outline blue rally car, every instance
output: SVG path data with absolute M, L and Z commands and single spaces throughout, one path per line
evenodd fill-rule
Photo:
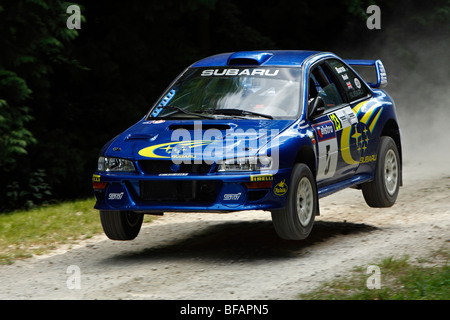
M 100 152 L 97 171 L 93 174 L 93 186 L 104 232 L 112 240 L 130 240 L 136 237 L 140 230 L 144 214 L 162 214 L 166 212 L 223 212 L 249 210 L 270 210 L 275 231 L 283 239 L 298 240 L 305 239 L 310 233 L 319 210 L 319 199 L 348 187 L 361 189 L 367 205 L 374 207 L 389 207 L 395 203 L 402 181 L 402 160 L 400 132 L 393 100 L 381 88 L 387 84 L 386 72 L 381 60 L 343 60 L 332 53 L 308 51 L 250 51 L 215 55 L 196 62 L 180 74 L 141 120 L 106 144 Z M 368 83 L 353 68 L 372 69 L 375 81 Z

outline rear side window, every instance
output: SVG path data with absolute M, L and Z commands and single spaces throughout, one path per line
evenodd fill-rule
M 338 60 L 333 59 L 327 61 L 327 63 L 334 74 L 336 78 L 340 85 L 343 89 L 342 91 L 347 98 L 349 102 L 355 101 L 364 98 L 368 97 L 370 95 L 369 91 L 360 78 L 350 69 L 345 64 Z

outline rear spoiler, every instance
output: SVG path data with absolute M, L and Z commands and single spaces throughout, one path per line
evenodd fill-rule
M 387 75 L 383 64 L 381 60 L 377 59 L 378 60 L 344 60 L 346 63 L 353 67 L 354 66 L 371 67 L 375 67 L 376 75 L 376 83 L 368 83 L 369 86 L 373 88 L 384 88 L 387 84 Z

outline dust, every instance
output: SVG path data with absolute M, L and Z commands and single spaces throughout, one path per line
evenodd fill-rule
M 419 34 L 410 30 L 406 25 L 402 26 L 405 20 L 400 20 L 392 25 L 384 26 L 384 33 L 373 37 L 366 48 L 352 51 L 344 50 L 339 56 L 351 59 L 381 59 L 386 69 L 389 84 L 383 89 L 392 97 L 395 102 L 402 138 L 404 178 L 415 180 L 429 178 L 450 177 L 450 138 L 448 121 L 450 120 L 450 77 L 449 73 L 450 57 L 448 53 L 450 49 L 450 44 L 448 32 L 437 33 L 425 32 Z
M 389 66 L 390 73 L 394 75 L 390 85 L 386 90 L 393 98 L 396 104 L 397 112 L 402 134 L 403 150 L 403 160 L 405 168 L 405 174 L 419 179 L 425 176 L 432 177 L 439 177 L 450 176 L 450 137 L 448 129 L 448 122 L 450 118 L 449 98 L 450 80 L 448 73 L 448 59 L 448 44 L 442 46 L 438 43 L 423 40 L 416 45 L 423 50 L 416 49 L 413 65 L 407 65 L 391 61 L 386 59 Z
M 399 120 L 401 126 L 404 149 L 404 160 L 405 166 L 410 166 L 413 171 L 427 175 L 450 175 L 450 137 L 448 129 L 448 122 L 450 118 L 450 97 L 449 93 L 450 85 L 450 78 L 448 73 L 450 58 L 448 54 L 449 47 L 449 41 L 444 38 L 428 38 L 416 39 L 412 38 L 405 41 L 412 55 L 408 62 L 396 61 L 385 54 L 392 78 L 391 85 L 387 90 L 394 99 L 396 103 Z

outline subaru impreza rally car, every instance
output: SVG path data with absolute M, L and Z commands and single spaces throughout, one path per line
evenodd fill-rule
M 97 171 L 93 174 L 93 186 L 104 232 L 112 240 L 130 240 L 136 237 L 140 230 L 144 214 L 161 214 L 165 212 L 224 212 L 248 210 L 270 210 L 275 231 L 283 239 L 298 240 L 305 239 L 310 233 L 319 210 L 319 199 L 345 188 L 361 188 L 365 201 L 371 207 L 389 207 L 395 203 L 402 181 L 402 159 L 400 131 L 393 100 L 381 88 L 387 84 L 386 72 L 381 60 L 343 60 L 332 53 L 308 51 L 251 51 L 220 54 L 209 57 L 192 64 L 177 77 L 141 120 L 106 144 L 100 152 Z M 365 67 L 373 70 L 375 80 L 369 84 L 353 68 Z

